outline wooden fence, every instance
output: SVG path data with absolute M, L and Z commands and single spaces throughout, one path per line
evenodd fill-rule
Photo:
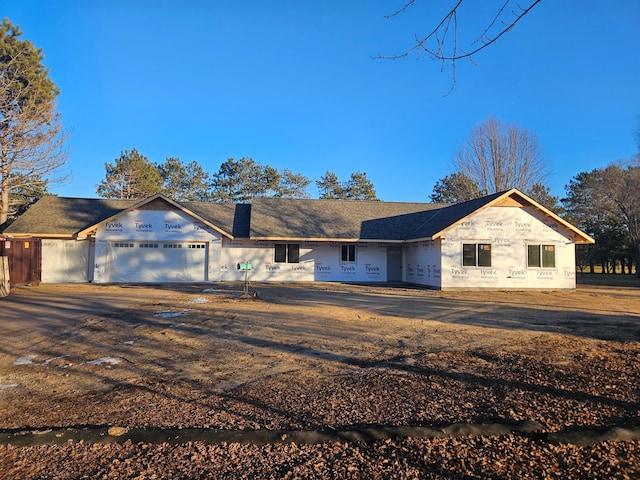
M 4 256 L 0 256 L 0 298 L 8 295 L 10 290 L 9 275 L 9 270 L 8 257 Z
M 10 286 L 29 285 L 38 285 L 41 280 L 41 261 L 42 251 L 41 240 L 37 238 L 5 238 L 0 240 L 0 256 L 6 257 L 8 261 L 8 267 Z

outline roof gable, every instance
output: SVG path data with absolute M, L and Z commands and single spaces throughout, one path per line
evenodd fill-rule
M 421 238 L 430 238 L 434 239 L 442 237 L 445 233 L 455 227 L 480 211 L 490 207 L 531 207 L 562 225 L 573 237 L 573 241 L 578 244 L 590 244 L 595 243 L 594 239 L 534 200 L 516 189 L 509 190 L 442 208 L 430 221 L 417 231 L 414 239 Z
M 126 211 L 139 210 L 157 210 L 168 209 L 181 211 L 208 226 L 223 235 L 229 238 L 233 238 L 232 232 L 232 227 L 226 230 L 211 222 L 209 218 L 200 216 L 199 214 L 188 208 L 186 202 L 181 204 L 170 199 L 161 194 L 157 194 L 146 199 L 139 201 L 109 217 L 101 220 L 78 232 L 78 237 L 82 238 L 95 233 L 99 225 L 112 219 Z M 233 209 L 234 205 L 214 204 L 209 205 L 216 205 L 216 211 L 223 213 L 218 218 L 228 220 L 228 211 Z M 191 202 L 191 205 L 197 207 L 196 202 Z

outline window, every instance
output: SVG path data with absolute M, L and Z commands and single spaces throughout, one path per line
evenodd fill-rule
M 275 256 L 274 261 L 277 263 L 299 263 L 299 244 L 275 244 Z
M 344 262 L 355 262 L 355 249 L 356 251 L 355 245 L 342 245 L 341 248 L 341 261 Z
M 114 247 L 117 248 L 133 248 L 135 244 L 131 243 L 114 243 Z
M 275 262 L 279 263 L 283 263 L 286 262 L 286 244 L 275 244 Z
M 491 244 L 485 244 L 481 243 L 477 244 L 473 243 L 474 244 L 463 244 L 463 266 L 491 267 Z
M 528 245 L 527 258 L 527 266 L 530 268 L 555 268 L 555 245 Z
M 158 248 L 158 244 L 156 243 L 141 243 L 140 245 L 139 243 L 139 248 Z

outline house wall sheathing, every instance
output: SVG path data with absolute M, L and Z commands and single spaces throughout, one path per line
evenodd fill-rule
M 404 260 L 405 258 L 403 277 L 403 281 L 428 286 L 434 288 L 440 288 L 442 275 L 442 268 L 440 258 L 440 241 L 430 241 L 412 242 L 404 247 Z
M 144 209 L 128 211 L 101 224 L 96 231 L 93 270 L 93 282 L 98 283 L 133 281 L 153 282 L 214 281 L 219 280 L 219 264 L 221 244 L 221 237 L 219 233 L 179 210 Z M 127 272 L 118 267 L 121 263 L 118 255 L 134 260 L 138 258 L 140 263 L 131 265 L 131 270 Z M 134 244 L 133 251 L 127 251 L 121 244 Z M 158 248 L 147 248 L 148 244 L 157 244 Z M 144 270 L 152 266 L 156 271 Z M 180 246 L 180 250 L 168 247 L 175 247 Z M 191 251 L 190 247 L 198 247 Z
M 442 289 L 452 288 L 559 289 L 575 288 L 575 247 L 571 232 L 563 226 L 533 208 L 491 207 L 477 213 L 445 233 L 441 241 L 442 257 Z M 490 243 L 492 247 L 491 258 L 491 267 L 471 267 L 462 265 L 462 247 L 463 243 Z M 527 266 L 527 245 L 553 245 L 555 252 L 555 268 L 535 268 Z
M 239 263 L 252 263 L 252 269 L 247 276 L 253 281 L 310 281 L 387 282 L 387 248 L 397 248 L 399 244 L 379 242 L 356 242 L 356 259 L 352 262 L 341 261 L 341 242 L 252 241 L 247 239 L 230 239 L 178 209 L 139 209 L 125 212 L 99 225 L 94 240 L 46 240 L 43 245 L 43 282 L 93 281 L 99 283 L 137 281 L 126 274 L 115 275 L 110 267 L 117 261 L 116 243 L 164 242 L 205 245 L 203 269 L 201 276 L 194 275 L 189 266 L 181 266 L 168 255 L 164 257 L 136 266 L 142 271 L 149 266 L 163 267 L 143 278 L 149 281 L 243 281 L 246 273 L 237 268 Z M 496 206 L 478 211 L 434 240 L 420 240 L 402 245 L 402 281 L 443 289 L 489 288 L 542 289 L 575 288 L 575 246 L 572 232 L 534 207 Z M 491 267 L 462 266 L 462 245 L 466 243 L 491 243 Z M 556 265 L 552 268 L 527 268 L 527 248 L 529 244 L 554 245 Z M 299 263 L 274 262 L 275 243 L 292 243 L 300 245 Z M 141 249 L 130 256 L 144 258 L 145 252 Z
M 356 243 L 356 257 L 354 262 L 341 262 L 341 248 L 344 243 L 322 242 L 278 242 L 266 241 L 260 242 L 224 240 L 222 249 L 221 274 L 220 281 L 239 281 L 244 279 L 245 272 L 237 269 L 237 263 L 251 263 L 252 269 L 249 274 L 249 278 L 254 281 L 332 281 L 355 282 L 385 282 L 387 278 L 386 257 L 387 248 L 385 244 L 369 243 Z M 298 263 L 279 263 L 274 260 L 275 243 L 294 243 L 300 246 L 300 258 Z

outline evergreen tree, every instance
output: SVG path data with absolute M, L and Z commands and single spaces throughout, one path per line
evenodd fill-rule
M 162 178 L 157 167 L 135 149 L 128 151 L 124 151 L 113 163 L 105 163 L 106 174 L 104 179 L 97 187 L 97 194 L 104 198 L 127 199 L 143 199 L 162 191 Z
M 345 189 L 348 200 L 374 201 L 378 200 L 375 189 L 371 181 L 366 176 L 366 172 L 356 172 L 351 174 L 350 179 L 347 181 Z
M 336 174 L 328 170 L 316 184 L 319 190 L 319 199 L 333 199 L 369 201 L 378 201 L 375 189 L 372 183 L 366 176 L 366 172 L 358 172 L 352 173 L 348 181 L 341 183 Z
M 551 195 L 549 187 L 539 183 L 536 183 L 531 189 L 525 193 L 538 203 L 545 207 L 557 215 L 562 215 L 565 211 L 563 207 L 560 203 L 559 197 Z
M 297 174 L 286 168 L 280 175 L 280 180 L 275 193 L 274 191 L 274 197 L 289 198 L 309 198 L 309 194 L 307 188 L 310 183 L 310 180 L 302 174 Z
M 42 64 L 44 57 L 41 49 L 37 49 L 31 42 L 20 38 L 23 34 L 18 27 L 5 18 L 0 25 L 0 225 L 23 208 L 25 199 L 34 198 L 32 193 L 46 191 L 48 182 L 61 181 L 64 177 L 53 178 L 52 174 L 66 163 L 68 152 L 65 146 L 68 134 L 63 128 L 55 103 L 59 90 L 49 76 L 49 70 Z
M 259 189 L 255 187 L 255 183 L 261 183 L 261 173 L 260 168 L 253 159 L 247 158 L 242 158 L 237 161 L 230 157 L 226 162 L 222 163 L 219 170 L 212 177 L 212 197 L 214 201 L 224 203 L 236 203 L 249 201 Z
M 310 181 L 301 174 L 296 174 L 286 168 L 282 174 L 275 168 L 257 163 L 252 158 L 243 158 L 236 160 L 229 158 L 212 177 L 212 190 L 211 194 L 214 201 L 231 203 L 248 202 L 257 197 L 308 198 L 306 189 Z
M 208 173 L 195 161 L 185 165 L 180 159 L 173 157 L 168 157 L 164 163 L 156 165 L 163 182 L 162 192 L 171 199 L 178 201 L 209 201 L 211 196 L 210 191 L 210 178 Z
M 566 209 L 566 218 L 590 235 L 596 240 L 596 244 L 588 248 L 590 265 L 593 270 L 594 263 L 599 263 L 606 267 L 607 263 L 626 257 L 636 264 L 636 272 L 640 275 L 637 266 L 640 259 L 640 195 L 640 167 L 632 164 L 611 164 L 605 168 L 595 169 L 590 172 L 582 172 L 575 176 L 566 187 L 567 197 L 560 201 Z
M 346 193 L 343 185 L 339 180 L 336 174 L 327 170 L 320 180 L 316 182 L 319 192 L 319 199 L 342 199 L 346 198 Z
M 432 202 L 452 204 L 459 203 L 481 197 L 485 194 L 479 188 L 477 183 L 467 176 L 461 173 L 453 173 L 440 180 L 434 185 L 433 192 L 430 197 Z

